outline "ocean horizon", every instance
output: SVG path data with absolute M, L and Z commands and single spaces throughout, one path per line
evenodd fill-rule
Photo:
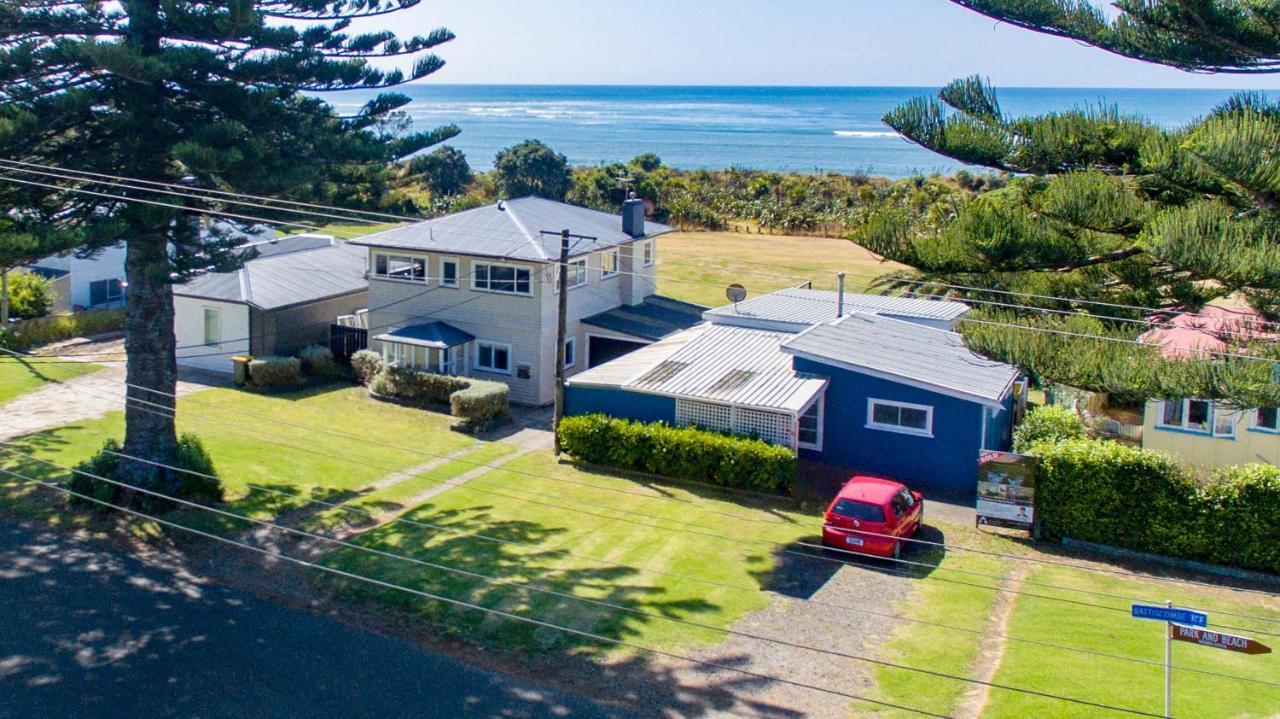
M 906 141 L 880 120 L 885 113 L 911 98 L 937 92 L 929 87 L 728 86 L 642 85 L 483 85 L 415 83 L 397 89 L 414 100 L 404 109 L 416 130 L 455 123 L 463 132 L 448 144 L 462 150 L 475 170 L 489 169 L 498 150 L 528 139 L 539 139 L 566 156 L 574 166 L 593 166 L 625 161 L 644 152 L 656 153 L 669 167 L 718 170 L 730 167 L 781 172 L 834 172 L 901 177 L 938 172 L 948 173 L 966 167 Z M 1238 91 L 1227 90 L 1136 88 L 1085 88 L 1011 87 L 998 89 L 1004 112 L 1017 115 L 1108 104 L 1168 128 L 1198 119 Z M 324 95 L 341 113 L 352 112 L 376 93 L 372 91 L 349 91 Z

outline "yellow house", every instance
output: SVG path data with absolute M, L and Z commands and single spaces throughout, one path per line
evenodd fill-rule
M 1167 452 L 1189 463 L 1208 469 L 1248 463 L 1280 464 L 1280 415 L 1276 408 L 1234 409 L 1204 399 L 1183 399 L 1179 400 L 1151 400 L 1145 407 L 1142 447 Z

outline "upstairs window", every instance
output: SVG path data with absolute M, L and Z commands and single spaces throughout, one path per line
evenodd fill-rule
M 459 264 L 457 260 L 449 259 L 445 259 L 441 261 L 441 284 L 443 287 L 456 288 L 459 286 Z
M 507 265 L 476 263 L 473 267 L 473 288 L 479 290 L 510 294 L 531 295 L 531 269 Z
M 568 268 L 567 287 L 572 289 L 586 285 L 588 281 L 588 275 L 587 262 L 586 257 L 574 260 L 570 260 L 567 264 Z M 555 287 L 558 292 L 559 286 L 559 267 L 557 264 L 557 270 Z
M 424 283 L 427 281 L 426 262 L 425 258 L 402 255 L 383 254 L 379 253 L 374 256 L 374 275 L 381 278 Z
M 601 275 L 602 279 L 615 276 L 619 273 L 620 259 L 618 250 L 612 250 L 601 253 Z
M 642 244 L 642 264 L 646 267 L 652 266 L 654 262 L 654 246 L 653 241 L 647 241 Z
M 869 398 L 867 428 L 930 437 L 932 436 L 932 419 L 933 407 L 929 406 Z

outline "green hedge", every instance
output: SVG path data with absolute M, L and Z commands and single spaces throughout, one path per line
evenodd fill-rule
M 469 421 L 475 425 L 483 425 L 493 420 L 507 415 L 509 411 L 509 388 L 505 383 L 487 381 L 458 376 L 442 375 L 409 369 L 383 366 L 368 383 L 369 389 L 374 395 L 385 398 L 394 398 L 418 405 L 449 405 L 451 414 Z
M 593 414 L 563 418 L 559 428 L 559 437 L 563 450 L 581 461 L 676 478 L 763 491 L 788 491 L 794 474 L 795 458 L 791 450 L 756 439 L 718 433 L 696 428 L 678 428 L 662 423 L 644 423 Z
M 1208 481 L 1198 481 L 1192 472 L 1168 455 L 1115 442 L 1074 439 L 1055 444 L 1040 444 L 1033 453 L 1040 459 L 1037 480 L 1037 515 L 1043 535 L 1050 538 L 1068 537 L 1141 551 L 1279 573 L 1280 569 L 1280 469 L 1263 465 L 1245 465 L 1218 471 Z
M 217 472 L 211 457 L 197 436 L 190 433 L 184 433 L 178 438 L 174 466 L 191 472 L 166 471 L 158 485 L 150 488 L 156 492 L 205 504 L 222 502 L 223 489 L 219 480 L 215 479 Z M 100 452 L 75 466 L 79 472 L 73 473 L 67 484 L 70 489 L 102 501 L 119 504 L 124 500 L 127 491 L 118 485 L 85 475 L 94 475 L 121 482 L 135 484 L 132 480 L 120 472 L 120 463 L 124 460 L 116 454 L 123 451 L 120 443 L 114 439 L 108 439 Z M 136 493 L 136 504 L 149 511 L 166 511 L 182 506 L 175 502 L 142 493 Z M 78 498 L 72 498 L 76 502 L 99 507 L 103 506 Z
M 463 418 L 479 425 L 483 425 L 507 414 L 509 410 L 509 388 L 505 383 L 480 380 L 468 380 L 469 386 L 450 395 L 449 400 L 452 415 Z
M 385 368 L 385 364 L 380 354 L 371 350 L 365 349 L 353 353 L 350 359 L 350 365 L 358 381 L 363 385 L 368 386 L 377 375 Z
M 298 357 L 301 362 L 301 369 L 306 375 L 314 377 L 327 377 L 332 375 L 335 370 L 334 356 L 329 348 L 319 345 L 311 345 L 304 348 L 299 352 Z
M 47 344 L 122 329 L 124 325 L 124 311 L 120 309 L 102 309 L 70 314 L 44 317 L 17 322 L 8 329 L 0 328 L 0 346 L 12 350 L 25 350 Z
M 254 385 L 265 388 L 290 386 L 298 384 L 301 380 L 301 370 L 302 362 L 298 358 L 269 356 L 253 359 L 249 362 L 248 367 L 249 376 Z
M 1033 410 L 1027 415 L 1013 432 L 1013 452 L 1026 453 L 1036 444 L 1047 441 L 1055 443 L 1071 439 L 1085 438 L 1087 431 L 1086 426 L 1081 416 L 1068 407 L 1057 405 L 1046 405 Z

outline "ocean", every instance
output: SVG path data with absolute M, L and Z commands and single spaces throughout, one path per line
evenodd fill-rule
M 697 87 L 440 85 L 425 83 L 400 88 L 414 100 L 405 108 L 417 128 L 455 123 L 463 132 L 449 143 L 464 152 L 475 169 L 489 169 L 498 150 L 527 139 L 539 139 L 567 156 L 572 165 L 596 165 L 624 161 L 644 152 L 655 152 L 667 165 L 684 169 L 721 169 L 732 167 L 777 171 L 862 173 L 895 177 L 960 169 L 960 165 L 903 140 L 881 122 L 882 115 L 906 100 L 933 92 L 935 88 L 885 87 Z M 1177 126 L 1201 116 L 1231 95 L 1232 91 L 1099 88 L 1001 88 L 1000 100 L 1007 114 L 1033 114 L 1076 107 L 1112 104 L 1164 126 Z M 327 99 L 343 112 L 351 112 L 374 94 L 366 90 L 328 94 Z

